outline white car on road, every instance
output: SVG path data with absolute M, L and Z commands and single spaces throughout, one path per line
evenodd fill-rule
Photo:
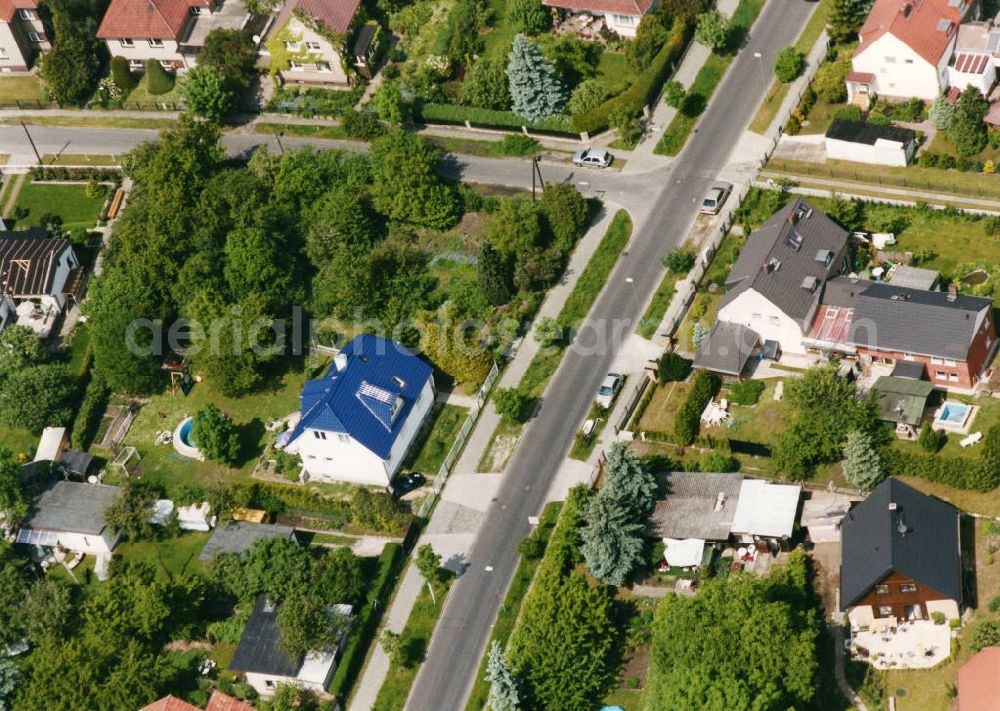
M 606 410 L 610 408 L 613 403 L 615 398 L 623 385 L 624 379 L 622 375 L 614 373 L 609 373 L 606 377 L 599 389 L 598 393 L 595 399 L 597 406 Z
M 579 167 L 592 167 L 605 168 L 610 166 L 613 161 L 613 157 L 606 149 L 593 148 L 589 148 L 578 152 L 573 157 L 573 164 Z
M 718 214 L 729 195 L 733 187 L 731 183 L 721 181 L 714 184 L 709 190 L 705 196 L 699 210 L 702 213 L 715 215 Z

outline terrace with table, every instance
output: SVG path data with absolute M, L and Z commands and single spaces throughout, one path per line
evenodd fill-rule
M 847 642 L 848 650 L 855 659 L 866 661 L 879 669 L 925 669 L 935 666 L 950 656 L 952 631 L 947 624 L 936 624 L 930 620 L 899 621 L 894 617 L 873 619 L 869 627 L 856 630 Z

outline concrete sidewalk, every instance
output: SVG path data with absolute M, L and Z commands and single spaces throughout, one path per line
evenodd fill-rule
M 482 518 L 499 484 L 500 474 L 476 474 L 477 465 L 489 446 L 500 418 L 491 401 L 486 405 L 473 430 L 426 528 L 417 545 L 429 542 L 442 557 L 445 567 L 460 572 L 464 566 L 465 557 L 477 534 Z M 576 246 L 560 283 L 550 289 L 535 318 L 535 324 L 541 317 L 557 317 L 584 268 L 589 262 L 619 209 L 618 205 L 606 202 L 598 218 Z M 370 711 L 389 671 L 389 659 L 376 642 L 348 707 L 348 711 Z M 401 631 L 415 604 L 423 580 L 411 564 L 387 613 L 386 628 L 396 632 Z M 533 337 L 533 324 L 513 359 L 506 367 L 496 387 L 516 387 L 540 347 Z

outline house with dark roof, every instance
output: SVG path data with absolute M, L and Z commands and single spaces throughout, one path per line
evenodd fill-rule
M 195 66 L 197 55 L 209 33 L 215 29 L 245 30 L 254 37 L 263 28 L 267 18 L 251 15 L 239 0 L 112 0 L 95 35 L 105 42 L 111 55 L 125 57 L 133 69 L 142 70 L 149 60 L 159 61 L 166 69 L 182 71 Z
M 959 511 L 950 504 L 922 493 L 891 476 L 877 486 L 866 499 L 854 506 L 841 522 L 840 606 L 847 612 L 853 628 L 870 627 L 875 619 L 892 618 L 898 621 L 927 619 L 935 612 L 943 613 L 948 619 L 958 619 L 963 599 L 959 519 Z
M 655 0 L 541 0 L 545 6 L 561 9 L 576 14 L 585 13 L 595 18 L 602 18 L 606 28 L 622 37 L 631 38 L 636 36 L 637 28 L 643 16 L 649 12 L 656 4 Z M 594 28 L 595 35 L 600 29 L 599 25 Z
M 39 53 L 49 50 L 51 45 L 39 11 L 39 0 L 0 0 L 0 72 L 28 72 Z
M 847 77 L 848 97 L 853 101 L 860 94 L 867 98 L 874 94 L 887 97 L 916 98 L 932 101 L 948 88 L 948 69 L 956 43 L 958 28 L 964 20 L 973 18 L 978 12 L 978 4 L 972 0 L 876 0 L 859 34 L 859 44 L 852 58 L 852 70 Z
M 388 44 L 376 23 L 364 23 L 364 12 L 359 12 L 362 0 L 285 0 L 283 7 L 268 32 L 265 42 L 265 55 L 269 57 L 271 73 L 290 83 L 322 85 L 332 88 L 346 88 L 350 86 L 349 69 L 356 65 L 365 75 L 370 75 L 377 56 Z
M 916 134 L 913 130 L 891 126 L 885 126 L 864 122 L 835 119 L 825 133 L 825 145 L 827 158 L 880 165 L 904 167 L 912 160 L 916 150 Z
M 199 556 L 199 560 L 207 561 L 222 553 L 239 556 L 249 551 L 256 542 L 261 540 L 282 539 L 297 542 L 294 535 L 295 529 L 290 526 L 233 520 L 228 520 L 216 527 L 212 535 L 206 543 Z
M 346 345 L 322 377 L 307 382 L 302 390 L 300 419 L 291 431 L 283 434 L 277 443 L 287 452 L 300 455 L 303 467 L 303 478 L 324 481 L 343 481 L 384 486 L 388 485 L 398 470 L 405 455 L 431 410 L 435 394 L 431 367 L 400 344 L 372 335 L 359 335 Z
M 855 357 L 867 364 L 911 362 L 922 368 L 922 374 L 936 387 L 959 390 L 971 390 L 984 372 L 997 345 L 991 299 L 958 293 L 954 285 L 946 292 L 914 289 L 849 277 L 840 277 L 829 282 L 804 343 L 811 350 L 825 354 L 835 353 Z
M 47 336 L 56 316 L 63 310 L 83 270 L 69 240 L 62 238 L 50 238 L 44 228 L 32 228 L 24 231 L 0 231 L 0 292 L 6 295 L 8 303 L 14 305 L 14 317 L 18 323 L 30 327 L 41 336 Z M 5 322 L 1 314 L 8 309 L 0 308 L 0 323 Z M 9 310 L 6 321 L 10 321 Z
M 60 547 L 72 551 L 99 555 L 111 553 L 118 540 L 119 532 L 108 527 L 104 519 L 105 511 L 117 500 L 122 492 L 118 487 L 96 484 L 58 481 L 43 492 L 33 504 L 28 517 L 22 522 L 16 538 L 16 543 L 47 548 Z
M 724 349 L 727 354 L 740 353 L 755 341 L 761 343 L 772 342 L 771 349 L 793 354 L 806 354 L 803 338 L 813 320 L 827 281 L 848 270 L 850 249 L 847 232 L 804 199 L 796 198 L 769 218 L 761 227 L 750 235 L 725 281 L 726 292 L 720 304 L 716 325 L 702 344 L 695 362 L 696 366 L 714 369 L 714 361 Z
M 229 670 L 244 673 L 249 684 L 263 697 L 270 696 L 279 684 L 291 684 L 323 694 L 336 670 L 338 658 L 346 641 L 350 618 L 354 609 L 349 605 L 339 604 L 330 607 L 330 625 L 338 625 L 341 630 L 340 643 L 332 649 L 309 651 L 300 658 L 293 658 L 282 649 L 277 619 L 281 608 L 261 593 L 257 599 L 229 666 Z

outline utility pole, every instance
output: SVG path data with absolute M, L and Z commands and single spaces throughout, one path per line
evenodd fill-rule
M 275 135 L 278 144 L 282 155 L 285 153 L 283 145 L 281 142 L 281 136 L 283 135 L 283 131 L 278 131 Z
M 536 178 L 537 180 L 537 187 L 541 188 L 544 192 L 544 181 L 541 174 L 539 164 L 540 156 L 536 155 L 532 157 L 532 200 L 536 201 Z
M 24 131 L 36 157 L 38 164 L 41 165 L 42 163 L 42 159 L 26 125 L 23 121 L 19 121 Z

